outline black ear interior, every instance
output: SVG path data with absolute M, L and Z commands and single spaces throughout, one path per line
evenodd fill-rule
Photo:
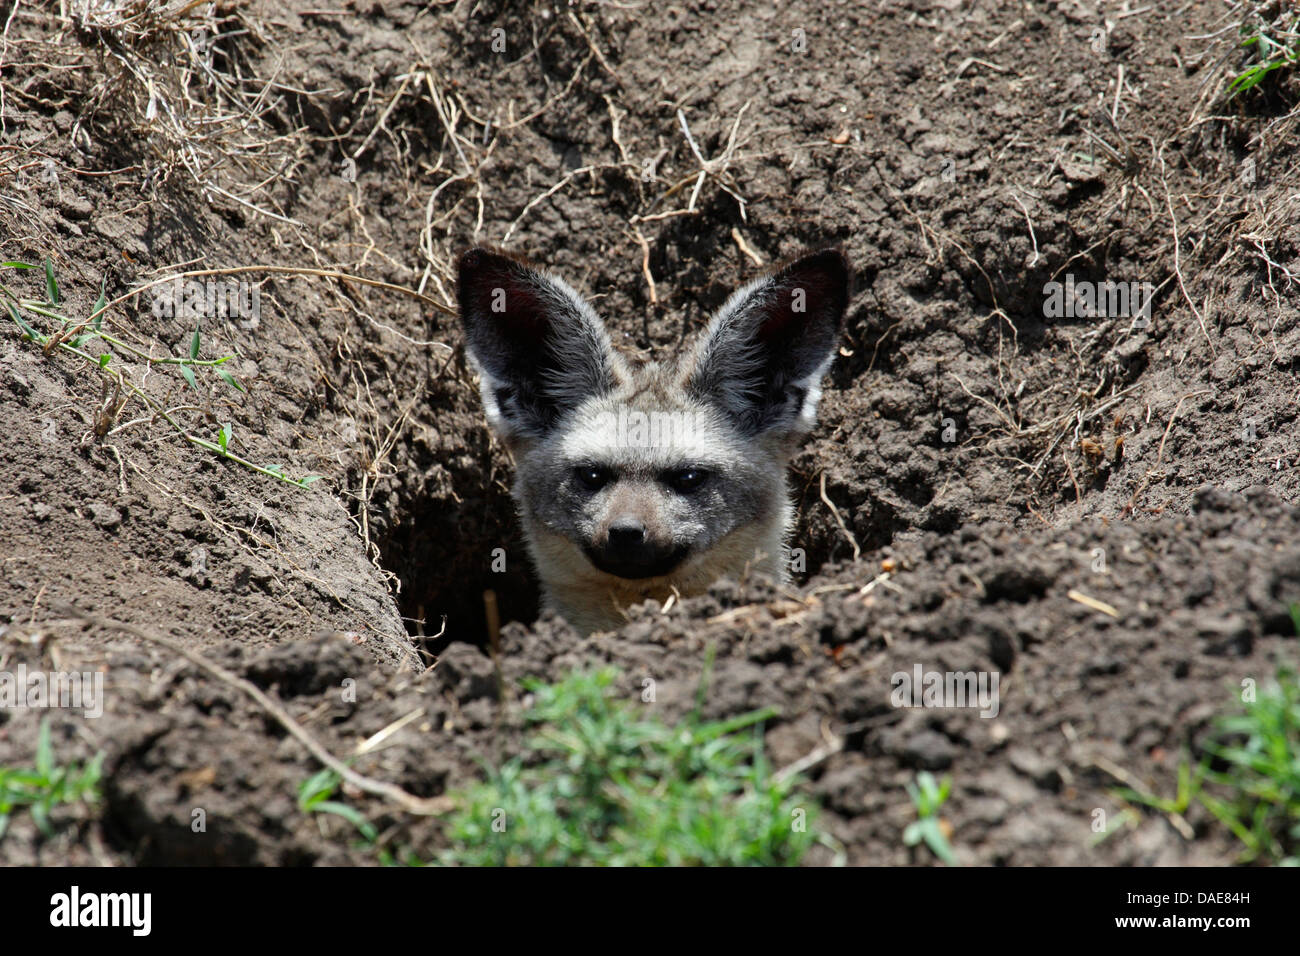
M 781 388 L 812 375 L 835 348 L 842 330 L 843 317 L 850 297 L 851 274 L 847 260 L 838 250 L 829 249 L 801 258 L 779 270 L 772 278 L 772 293 L 760 308 L 754 338 L 767 359 L 768 380 Z
M 722 314 L 691 384 L 698 394 L 721 402 L 743 432 L 754 433 L 773 426 L 793 424 L 802 410 L 814 378 L 834 352 L 842 330 L 843 317 L 850 297 L 851 275 L 847 260 L 838 250 L 828 249 L 798 259 L 780 268 Z
M 482 249 L 472 249 L 462 256 L 459 263 L 458 293 L 461 319 L 465 329 L 468 343 L 477 361 L 497 377 L 509 378 L 543 357 L 544 346 L 551 332 L 551 324 L 539 294 L 538 277 L 524 264 L 505 256 Z
M 462 255 L 458 264 L 458 298 L 468 351 L 488 378 L 501 413 L 519 427 L 534 433 L 549 429 L 564 410 L 580 396 L 609 387 L 610 369 L 607 342 L 599 322 L 570 290 L 517 259 L 489 249 L 475 248 Z

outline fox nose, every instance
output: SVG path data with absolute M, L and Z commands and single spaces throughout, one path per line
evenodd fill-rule
M 616 553 L 625 553 L 631 555 L 645 542 L 646 534 L 646 529 L 643 523 L 634 518 L 622 518 L 615 521 L 610 527 L 608 532 L 609 542 L 609 551 Z
M 655 540 L 642 520 L 633 516 L 621 516 L 610 524 L 604 541 L 596 543 L 587 549 L 588 555 L 597 568 L 620 577 L 634 579 L 660 576 L 670 572 L 685 558 L 686 550 L 677 548 L 670 543 Z

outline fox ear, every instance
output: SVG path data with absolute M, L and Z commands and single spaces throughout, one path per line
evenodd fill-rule
M 847 260 L 838 250 L 830 249 L 805 256 L 737 290 L 714 316 L 688 363 L 686 386 L 691 395 L 719 406 L 745 435 L 775 430 L 798 434 L 812 429 L 823 378 L 834 358 L 850 293 L 850 270 Z
M 517 260 L 485 248 L 474 248 L 463 254 L 458 262 L 458 296 L 468 355 L 481 377 L 482 396 L 489 424 L 508 441 L 545 435 L 563 416 L 589 398 L 612 390 L 620 364 L 601 321 L 587 302 L 563 281 L 533 269 Z

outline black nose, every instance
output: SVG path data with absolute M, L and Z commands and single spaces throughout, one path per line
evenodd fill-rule
M 619 519 L 612 524 L 609 529 L 609 551 L 616 554 L 625 553 L 631 556 L 645 543 L 646 530 L 643 524 L 635 519 Z
M 621 517 L 614 520 L 608 528 L 607 539 L 601 544 L 587 548 L 587 553 L 593 564 L 602 571 L 624 578 L 635 579 L 661 576 L 671 572 L 686 556 L 688 550 L 652 540 L 644 523 L 633 517 Z

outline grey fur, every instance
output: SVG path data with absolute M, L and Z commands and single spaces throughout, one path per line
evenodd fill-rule
M 723 305 L 692 350 L 679 361 L 632 366 L 614 351 L 602 322 L 582 297 L 560 279 L 490 250 L 474 249 L 461 258 L 459 294 L 469 356 L 479 374 L 487 421 L 514 453 L 517 474 L 513 492 L 547 603 L 582 631 L 607 630 L 623 621 L 622 608 L 644 599 L 701 593 L 716 578 L 758 569 L 782 581 L 788 577 L 783 553 L 793 518 L 786 478 L 789 454 L 814 423 L 822 378 L 833 360 L 849 295 L 849 266 L 837 251 L 815 253 L 742 287 Z M 623 557 L 629 532 L 635 559 L 675 562 L 669 569 L 643 578 L 609 572 L 610 554 Z M 597 487 L 578 475 L 589 465 L 608 478 Z M 709 475 L 698 488 L 682 490 L 692 471 Z

